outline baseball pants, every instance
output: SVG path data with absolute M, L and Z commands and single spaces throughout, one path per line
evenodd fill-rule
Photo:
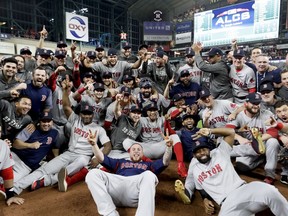
M 15 193 L 20 194 L 23 190 L 30 186 L 34 181 L 44 178 L 44 185 L 47 186 L 52 185 L 58 182 L 58 172 L 59 172 L 61 168 L 66 167 L 68 175 L 72 175 L 77 172 L 82 168 L 88 165 L 89 161 L 90 161 L 91 157 L 86 155 L 81 155 L 77 153 L 67 151 L 62 154 L 56 157 L 33 172 L 18 181 L 14 183 L 14 189 Z
M 158 179 L 155 174 L 150 171 L 146 171 L 138 175 L 130 176 L 123 176 L 115 174 L 108 173 L 98 169 L 93 169 L 86 175 L 86 182 L 94 200 L 97 206 L 98 211 L 100 215 L 107 216 L 117 216 L 118 213 L 115 206 L 137 207 L 136 216 L 154 216 L 155 208 L 155 195 L 156 187 L 158 183 Z
M 255 181 L 241 186 L 235 190 L 230 193 L 222 203 L 220 211 L 218 216 L 250 216 L 267 208 L 268 206 L 274 215 L 281 216 L 286 216 L 288 211 L 288 203 L 284 196 L 278 191 L 278 189 L 271 185 L 264 183 Z

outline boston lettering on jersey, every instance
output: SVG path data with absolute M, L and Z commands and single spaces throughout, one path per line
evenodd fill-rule
M 198 76 L 202 76 L 203 72 L 199 70 L 200 71 L 189 71 L 191 76 L 193 77 Z
M 189 97 L 196 96 L 197 95 L 196 91 L 189 91 L 191 92 L 186 92 L 176 93 L 179 94 L 183 97 Z
M 209 119 L 209 125 L 211 126 L 217 123 L 218 122 L 226 122 L 225 117 L 223 116 L 217 116 L 211 119 Z
M 122 127 L 122 132 L 126 134 L 128 134 L 126 135 L 130 137 L 130 138 L 135 140 L 137 138 L 137 134 L 132 130 L 129 129 L 125 127 L 123 129 Z
M 243 88 L 244 84 L 244 83 L 237 79 L 231 78 L 230 77 L 230 82 L 236 85 L 241 88 Z
M 118 78 L 121 76 L 121 72 L 112 72 L 112 77 L 113 79 Z
M 89 134 L 88 132 L 83 130 L 80 128 L 75 128 L 74 130 L 74 134 L 75 133 L 85 138 L 87 138 Z
M 120 168 L 121 166 L 121 169 L 133 168 L 138 169 L 147 170 L 148 166 L 145 164 L 140 163 L 128 162 L 122 162 Z
M 220 165 L 218 164 L 217 163 L 214 167 L 209 170 L 205 171 L 206 172 L 201 172 L 201 173 L 198 177 L 198 181 L 201 185 L 205 180 L 206 179 L 217 174 L 218 173 L 223 171 Z
M 143 132 L 148 133 L 161 133 L 161 131 L 162 133 L 161 128 L 157 127 L 158 128 L 154 128 L 142 127 L 142 134 Z
M 9 116 L 4 116 L 3 119 L 8 125 L 16 129 L 20 129 L 23 125 L 22 124 L 18 124 L 15 120 L 8 117 Z

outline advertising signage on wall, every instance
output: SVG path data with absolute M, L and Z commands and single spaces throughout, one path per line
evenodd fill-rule
M 184 21 L 186 22 L 177 23 L 175 27 L 175 32 L 176 32 L 175 36 L 175 40 L 176 44 L 178 44 L 191 43 L 192 39 L 192 22 L 190 21 Z
M 238 42 L 245 42 L 260 41 L 270 39 L 278 38 L 279 34 L 280 3 L 280 1 L 282 0 L 256 0 L 247 2 L 207 11 L 194 14 L 194 41 L 200 41 L 204 43 L 204 46 L 213 46 L 230 44 L 232 39 L 236 38 Z
M 160 21 L 162 22 L 144 22 L 143 25 L 144 40 L 147 41 L 168 41 L 172 40 L 172 27 L 170 22 L 166 22 Z

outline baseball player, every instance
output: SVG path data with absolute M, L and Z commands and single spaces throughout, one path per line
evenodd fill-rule
M 52 92 L 52 101 L 53 109 L 51 110 L 53 117 L 53 127 L 57 130 L 59 134 L 57 140 L 57 147 L 61 149 L 61 151 L 67 148 L 68 139 L 69 135 L 67 132 L 71 130 L 71 126 L 68 122 L 63 109 L 63 105 L 62 100 L 63 96 L 62 83 L 66 78 L 67 77 L 69 77 L 71 89 L 70 87 L 69 92 L 69 99 L 71 104 L 75 107 L 77 103 L 73 98 L 72 96 L 73 94 L 72 90 L 73 86 L 78 89 L 80 83 L 78 82 L 79 80 L 79 72 L 77 71 L 73 71 L 74 76 L 73 80 L 72 76 L 65 72 L 59 72 L 56 70 L 50 77 L 48 86 L 49 86 Z
M 181 142 L 177 134 L 172 130 L 169 122 L 163 116 L 159 116 L 157 105 L 154 103 L 152 103 L 145 107 L 146 114 L 147 112 L 147 117 L 140 117 L 140 124 L 142 128 L 141 132 L 139 136 L 139 142 L 143 148 L 143 152 L 145 156 L 151 159 L 158 159 L 162 157 L 165 152 L 166 146 L 165 141 L 161 135 L 168 130 L 169 134 L 172 134 L 168 137 L 173 141 L 173 149 L 176 156 L 177 161 L 178 165 L 178 173 L 181 177 L 185 178 L 187 175 L 187 170 L 185 165 L 183 161 L 183 150 Z M 130 148 L 135 142 L 136 138 L 132 139 L 128 138 L 123 141 L 123 146 L 127 152 Z
M 233 98 L 232 90 L 231 85 L 229 81 L 229 73 L 228 73 L 230 69 L 222 59 L 223 52 L 218 48 L 211 48 L 209 52 L 208 53 L 209 59 L 209 63 L 205 62 L 202 58 L 200 53 L 203 48 L 202 44 L 199 42 L 193 44 L 192 49 L 193 49 L 195 53 L 195 57 L 194 57 L 197 67 L 202 71 L 211 74 L 210 81 L 210 89 L 212 96 L 216 99 L 227 99 L 232 100 Z
M 31 98 L 32 102 L 33 101 L 31 109 L 29 112 L 29 114 L 33 120 L 39 120 L 41 113 L 45 112 L 49 112 L 50 109 L 52 109 L 52 92 L 45 84 L 47 77 L 47 73 L 44 68 L 40 67 L 38 67 L 33 71 L 32 76 L 33 78 L 31 83 L 27 85 L 27 89 L 25 89 L 21 91 L 21 95 L 25 95 Z
M 105 154 L 108 154 L 111 148 L 110 140 L 106 134 L 105 130 L 103 128 L 92 122 L 93 116 L 93 108 L 87 104 L 81 106 L 80 112 L 80 116 L 76 115 L 72 110 L 68 96 L 69 83 L 69 79 L 66 79 L 64 83 L 62 83 L 63 89 L 63 107 L 65 114 L 72 126 L 71 131 L 71 136 L 69 142 L 69 147 L 67 151 L 53 159 L 36 170 L 32 173 L 16 182 L 14 186 L 15 191 L 18 195 L 24 189 L 31 185 L 31 190 L 35 190 L 41 187 L 55 184 L 58 180 L 58 174 L 61 169 L 64 168 L 66 169 L 66 174 L 71 176 L 79 171 L 89 163 L 93 154 L 91 146 L 87 141 L 89 129 L 92 130 L 92 129 L 97 131 L 97 140 L 104 146 L 103 150 Z M 67 185 L 63 185 L 63 181 L 62 177 L 65 178 L 65 174 L 63 177 L 61 174 L 61 184 L 58 185 L 60 191 L 67 191 Z
M 235 133 L 233 129 L 223 128 L 213 128 L 215 129 L 202 128 L 195 134 L 194 138 L 198 138 L 202 136 L 208 136 L 212 134 L 223 136 L 223 139 L 217 148 L 211 151 L 211 153 L 205 142 L 195 147 L 193 151 L 194 156 L 190 164 L 187 178 L 192 184 L 188 185 L 185 181 L 185 189 L 181 181 L 177 180 L 175 184 L 175 188 L 177 193 L 184 198 L 183 201 L 189 201 L 194 189 L 194 183 L 197 190 L 204 190 L 210 196 L 203 195 L 202 197 L 204 202 L 205 212 L 210 215 L 214 214 L 215 207 L 211 199 L 212 198 L 221 208 L 218 216 L 224 216 L 247 215 L 253 215 L 268 207 L 274 215 L 281 216 L 287 215 L 288 207 L 288 203 L 285 197 L 273 186 L 257 181 L 247 183 L 239 177 L 234 168 L 230 158 L 230 154 L 234 141 L 234 137 Z
M 278 140 L 279 138 L 281 145 L 282 143 L 281 149 L 285 148 L 288 149 L 288 135 L 287 131 L 282 132 L 281 130 L 284 125 L 282 127 L 282 124 L 287 124 L 288 122 L 288 105 L 287 101 L 283 100 L 281 100 L 275 103 L 275 111 L 277 118 L 277 123 L 279 123 L 278 128 L 276 124 L 276 129 L 280 130 L 279 131 L 279 133 Z M 282 183 L 288 185 L 288 166 L 284 164 L 283 166 L 282 164 L 282 169 L 280 181 Z M 278 154 L 278 158 L 279 160 L 279 156 Z
M 104 126 L 103 126 L 107 131 L 111 130 L 111 126 L 114 121 L 116 120 L 115 115 L 115 111 L 116 105 L 121 107 L 121 113 L 125 114 L 129 114 L 129 112 L 131 108 L 134 104 L 132 100 L 131 89 L 124 86 L 120 89 L 120 93 L 116 95 L 116 101 L 112 102 L 107 108 L 107 110 L 105 118 Z
M 146 78 L 142 78 L 140 81 L 140 90 L 139 95 L 138 93 L 136 97 L 137 101 L 137 104 L 139 108 L 143 108 L 151 103 L 156 103 L 158 107 L 159 110 L 162 110 L 162 108 L 168 108 L 171 103 L 171 101 L 158 92 L 157 92 L 155 88 L 152 88 L 152 84 L 151 80 Z
M 266 183 L 273 184 L 275 180 L 275 171 L 277 164 L 277 155 L 279 151 L 280 147 L 279 143 L 277 139 L 277 132 L 274 128 L 270 128 L 265 125 L 265 121 L 267 121 L 274 114 L 267 110 L 260 110 L 261 96 L 257 93 L 250 93 L 247 97 L 245 104 L 245 110 L 241 111 L 237 116 L 236 119 L 228 123 L 225 127 L 234 128 L 240 128 L 239 130 L 241 133 L 236 134 L 235 138 L 241 144 L 233 147 L 233 150 L 230 155 L 236 157 L 236 168 L 245 172 L 250 170 L 256 167 L 264 161 L 259 158 L 259 155 L 265 153 L 266 157 L 266 163 L 264 169 L 266 173 L 266 177 L 264 180 Z M 258 139 L 258 142 L 251 142 L 254 137 L 252 133 L 256 128 L 262 135 L 262 141 Z
M 24 204 L 24 199 L 22 198 L 16 197 L 14 196 L 13 183 L 14 181 L 13 170 L 12 166 L 14 165 L 14 160 L 13 162 L 12 156 L 7 143 L 5 141 L 1 140 L 0 141 L 0 162 L 1 160 L 0 167 L 0 176 L 3 178 L 5 191 L 0 190 L 0 200 L 5 199 L 6 199 L 6 204 L 9 206 L 13 203 L 20 205 Z
M 185 99 L 186 105 L 191 105 L 195 103 L 198 99 L 199 97 L 199 93 L 201 89 L 200 85 L 197 85 L 199 84 L 192 81 L 191 80 L 191 75 L 189 71 L 188 70 L 184 70 L 180 72 L 180 75 L 178 83 L 174 84 L 174 78 L 170 79 L 166 87 L 164 93 L 164 97 L 165 95 L 166 99 L 168 94 L 171 99 L 176 94 L 181 94 Z
M 196 145 L 197 142 L 206 142 L 208 146 L 208 144 L 210 145 L 210 149 L 212 149 L 216 146 L 210 144 L 210 142 L 208 143 L 208 139 L 206 137 L 202 137 L 197 140 L 193 140 L 192 137 L 199 129 L 195 127 L 199 119 L 199 116 L 197 115 L 185 114 L 182 116 L 182 123 L 183 127 L 178 131 L 176 131 L 181 141 L 183 147 L 184 159 L 185 159 L 189 162 L 190 162 L 193 156 L 193 155 L 192 151 Z
M 94 108 L 94 113 L 93 122 L 101 126 L 105 125 L 104 124 L 104 120 L 106 116 L 107 107 L 111 104 L 112 100 L 112 98 L 104 97 L 104 93 L 105 89 L 104 85 L 101 83 L 94 83 L 93 86 L 94 91 L 92 95 L 81 95 L 88 87 L 86 86 L 80 89 L 73 94 L 73 98 L 77 98 L 77 101 L 81 103 L 79 104 L 86 103 L 87 103 Z
M 102 74 L 107 71 L 110 71 L 112 74 L 113 79 L 118 83 L 120 83 L 122 80 L 124 73 L 124 71 L 126 71 L 130 69 L 136 69 L 141 66 L 142 59 L 146 58 L 145 57 L 144 53 L 142 53 L 140 58 L 134 63 L 129 63 L 125 61 L 118 61 L 117 52 L 117 50 L 113 48 L 110 48 L 107 53 L 107 64 L 105 65 L 101 62 L 97 62 L 93 64 L 90 65 L 91 68 L 98 73 Z
M 190 77 L 192 82 L 196 82 L 199 85 L 201 85 L 201 81 L 203 74 L 203 73 L 196 65 L 194 61 L 194 59 L 195 53 L 191 47 L 190 47 L 186 49 L 186 53 L 185 58 L 186 64 L 179 68 L 176 73 L 176 78 L 175 80 L 178 81 L 178 79 L 177 77 L 180 77 L 180 72 L 186 70 L 188 70 L 190 74 Z
M 12 141 L 15 137 L 18 132 L 30 123 L 32 122 L 32 120 L 28 113 L 31 109 L 32 103 L 30 98 L 26 96 L 21 96 L 17 98 L 16 98 L 13 104 L 8 101 L 3 99 L 0 99 L 0 115 L 1 121 L 0 119 L 1 132 L 0 137 L 3 139 L 8 139 Z
M 24 128 L 16 137 L 13 143 L 12 153 L 13 159 L 15 163 L 13 167 L 14 175 L 14 182 L 16 182 L 27 175 L 40 167 L 40 163 L 50 152 L 52 149 L 54 156 L 58 156 L 58 150 L 56 147 L 56 141 L 58 137 L 58 132 L 56 129 L 52 129 L 53 123 L 52 117 L 52 113 L 50 112 L 48 113 L 43 113 L 39 121 L 39 126 L 30 132 L 27 128 Z
M 111 140 L 113 148 L 109 154 L 109 157 L 116 158 L 129 158 L 129 155 L 123 146 L 123 141 L 128 137 L 134 140 L 140 135 L 141 131 L 140 116 L 141 118 L 141 110 L 136 106 L 135 105 L 131 106 L 130 110 L 128 114 L 124 114 L 122 110 L 121 103 L 124 100 L 126 100 L 124 95 L 122 94 L 117 94 L 116 97 L 116 103 L 114 108 L 114 112 L 115 118 L 116 119 L 115 126 L 112 130 L 111 135 Z
M 204 89 L 200 91 L 200 99 L 205 108 L 202 113 L 203 125 L 206 127 L 214 128 L 221 127 L 225 127 L 226 123 L 233 119 L 235 119 L 238 113 L 242 111 L 244 107 L 241 108 L 236 104 L 228 100 L 222 100 L 214 99 L 209 90 Z
M 86 182 L 94 200 L 97 206 L 98 211 L 100 215 L 120 216 L 116 209 L 116 206 L 138 207 L 135 215 L 140 216 L 154 216 L 155 210 L 155 188 L 158 183 L 157 175 L 167 167 L 171 158 L 172 152 L 172 141 L 167 137 L 164 138 L 167 146 L 163 158 L 150 162 L 142 162 L 143 152 L 142 145 L 135 143 L 131 146 L 129 154 L 130 156 L 130 160 L 119 159 L 115 159 L 105 156 L 100 150 L 96 143 L 95 135 L 98 135 L 91 132 L 89 135 L 89 142 L 93 147 L 95 155 L 99 162 L 105 167 L 109 169 L 115 170 L 115 174 L 108 173 L 98 169 L 94 169 L 89 172 L 86 178 Z
M 245 64 L 245 54 L 243 50 L 239 49 L 234 51 L 233 56 L 233 65 L 231 65 L 231 68 L 229 74 L 230 82 L 232 86 L 232 91 L 234 99 L 234 102 L 238 104 L 243 104 L 245 101 L 246 97 L 249 93 L 257 91 L 256 90 L 256 81 L 255 74 L 252 68 L 251 68 Z

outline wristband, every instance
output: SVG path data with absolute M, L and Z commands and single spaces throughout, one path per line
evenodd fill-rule
M 6 196 L 6 200 L 7 200 L 12 197 L 14 197 L 14 191 L 13 187 L 11 188 L 5 188 Z
M 87 89 L 85 87 L 81 87 L 83 88 L 78 89 L 78 93 L 81 94 Z
M 212 134 L 211 129 L 209 129 L 209 133 L 208 136 L 211 136 Z
M 278 122 L 276 127 L 274 128 L 278 130 L 279 130 L 283 129 L 284 125 L 283 123 L 279 122 Z

